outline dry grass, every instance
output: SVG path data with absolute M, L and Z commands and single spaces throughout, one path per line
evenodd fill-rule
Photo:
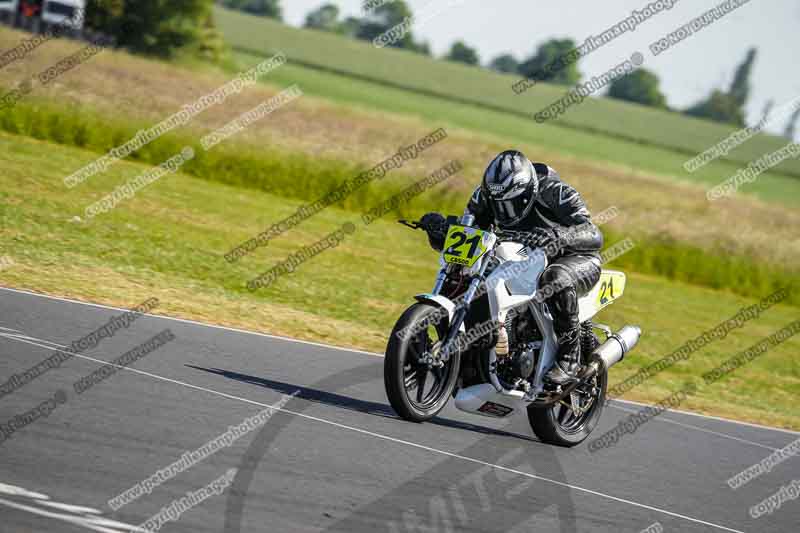
M 578 188 L 596 213 L 615 204 L 623 214 L 609 226 L 625 234 L 668 237 L 710 250 L 746 255 L 771 264 L 794 266 L 800 263 L 800 211 L 741 196 L 711 203 L 705 200 L 704 189 L 602 162 L 578 160 L 530 144 L 517 147 L 558 169 L 564 178 Z M 200 96 L 209 93 L 230 79 L 230 75 L 207 68 L 192 69 L 130 56 L 121 52 L 105 51 L 46 87 L 37 87 L 33 96 L 87 106 L 100 111 L 158 122 Z M 307 96 L 242 132 L 236 141 L 257 145 L 270 145 L 319 156 L 331 157 L 370 165 L 442 125 L 416 119 L 348 107 Z M 491 155 L 509 147 L 503 140 L 448 128 L 450 138 L 407 166 L 408 172 L 422 175 L 454 158 L 462 161 L 466 170 L 461 174 L 473 178 L 450 181 L 447 185 L 464 194 L 465 201 Z M 217 128 L 275 94 L 280 88 L 265 85 L 249 88 L 220 106 L 215 106 L 195 118 L 189 129 L 198 133 Z M 0 85 L 10 86 L 27 76 L 34 75 L 82 45 L 58 40 L 44 45 L 25 59 L 0 70 Z M 12 48 L 25 34 L 4 29 L 0 31 L 0 49 Z
M 34 264 L 15 256 L 13 267 L 1 271 L 2 285 L 25 288 L 38 293 L 124 308 L 151 297 L 157 297 L 160 302 L 153 314 L 197 321 L 299 339 L 333 344 L 344 347 L 382 352 L 386 342 L 386 332 L 360 324 L 300 311 L 291 306 L 270 303 L 258 298 L 244 298 L 221 289 L 215 290 L 204 285 L 201 289 L 184 279 L 149 271 L 147 277 L 128 275 L 120 270 L 86 262 L 78 258 L 78 263 L 58 262 L 58 276 L 48 273 L 41 263 Z
M 401 310 L 411 303 L 411 295 L 429 289 L 435 269 L 435 254 L 426 248 L 424 236 L 405 230 L 388 219 L 362 227 L 340 246 L 307 262 L 269 288 L 252 293 L 244 288 L 245 281 L 331 231 L 344 220 L 357 220 L 357 214 L 337 208 L 327 209 L 294 230 L 291 237 L 280 238 L 235 264 L 227 264 L 221 255 L 234 243 L 295 210 L 302 202 L 182 174 L 171 175 L 155 182 L 107 214 L 90 220 L 76 219 L 82 208 L 148 166 L 124 161 L 80 187 L 64 190 L 62 169 L 74 167 L 89 154 L 82 150 L 0 133 L 0 205 L 4 206 L 0 238 L 3 256 L 9 256 L 15 264 L 0 271 L 0 285 L 126 307 L 155 295 L 162 302 L 156 313 L 380 352 Z M 602 321 L 618 327 L 626 323 L 639 324 L 645 333 L 641 344 L 614 373 L 614 381 L 625 379 L 751 303 L 754 299 L 631 272 L 624 300 L 603 312 Z M 797 355 L 800 339 L 795 338 L 698 394 L 686 407 L 746 420 L 799 428 L 798 414 L 793 401 L 800 390 Z M 797 318 L 797 308 L 780 304 L 716 343 L 626 394 L 627 398 L 652 401 L 661 399 L 720 363 Z

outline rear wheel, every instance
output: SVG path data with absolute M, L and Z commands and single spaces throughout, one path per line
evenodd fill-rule
M 459 371 L 460 354 L 457 350 L 453 350 L 448 361 L 441 366 L 432 365 L 423 361 L 427 357 L 437 355 L 447 334 L 448 316 L 436 317 L 441 308 L 425 303 L 419 303 L 410 307 L 399 319 L 393 331 L 387 347 L 384 365 L 384 379 L 387 396 L 392 407 L 403 419 L 415 422 L 421 422 L 431 419 L 444 408 L 455 386 Z M 409 331 L 413 333 L 404 338 L 397 334 L 402 331 Z
M 535 435 L 544 442 L 560 446 L 571 447 L 583 442 L 593 430 L 601 416 L 605 400 L 607 381 L 607 371 L 603 370 L 588 383 L 579 387 L 569 396 L 560 402 L 545 408 L 539 408 L 529 407 L 527 412 L 530 424 Z
M 544 442 L 560 446 L 571 447 L 583 442 L 593 430 L 600 418 L 604 407 L 607 388 L 608 376 L 607 369 L 603 368 L 600 372 L 585 384 L 580 385 L 570 395 L 554 405 L 543 408 L 528 407 L 527 411 L 529 422 L 535 435 Z M 592 336 L 583 339 L 582 348 L 585 363 L 593 349 L 586 348 L 599 346 L 599 341 L 591 331 L 584 331 L 584 336 Z

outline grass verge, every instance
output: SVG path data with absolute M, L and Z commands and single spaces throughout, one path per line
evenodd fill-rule
M 276 184 L 275 192 L 303 199 L 311 192 L 331 189 L 349 167 L 368 168 L 433 130 L 445 126 L 450 137 L 392 175 L 398 179 L 423 175 L 455 158 L 463 163 L 465 171 L 437 194 L 459 196 L 456 213 L 472 191 L 487 162 L 498 152 L 513 146 L 555 167 L 568 182 L 577 188 L 595 213 L 613 205 L 623 214 L 609 225 L 617 233 L 686 244 L 712 255 L 742 257 L 775 270 L 795 270 L 800 262 L 800 240 L 795 229 L 800 223 L 800 211 L 777 204 L 800 205 L 800 180 L 766 174 L 731 198 L 708 203 L 701 179 L 694 185 L 648 171 L 654 162 L 680 167 L 678 156 L 662 150 L 626 143 L 598 135 L 530 129 L 530 121 L 495 115 L 437 98 L 426 99 L 407 91 L 392 91 L 378 85 L 286 65 L 270 74 L 267 83 L 249 89 L 203 112 L 179 131 L 181 140 L 192 134 L 196 139 L 274 96 L 282 82 L 295 83 L 299 75 L 306 96 L 251 126 L 213 152 L 219 159 L 202 158 L 214 175 L 196 173 L 206 178 L 264 188 Z M 87 146 L 95 150 L 104 150 L 114 144 L 108 137 L 128 140 L 134 125 L 153 125 L 231 79 L 232 75 L 206 65 L 180 65 L 160 62 L 107 50 L 45 87 L 39 87 L 10 113 L 11 130 L 47 139 Z M 0 70 L 0 84 L 10 86 L 47 68 L 80 43 L 62 41 L 38 48 L 24 60 Z M 24 34 L 0 28 L 0 46 L 18 41 Z M 606 154 L 625 157 L 631 166 L 608 163 L 588 156 Z M 753 198 L 758 188 L 775 201 L 765 203 Z M 87 129 L 70 117 L 94 120 Z M 447 198 L 439 198 L 434 207 L 448 206 Z M 85 165 L 97 156 L 86 151 Z M 310 168 L 314 171 L 296 179 L 301 170 Z M 54 117 L 46 107 L 59 106 Z M 167 150 L 155 151 L 153 155 L 166 155 Z M 485 125 L 497 127 L 489 134 Z M 142 161 L 159 162 L 153 156 Z M 235 151 L 238 161 L 227 156 Z M 291 169 L 293 160 L 302 163 Z
M 197 155 L 183 167 L 185 172 L 204 179 L 235 186 L 269 192 L 283 197 L 309 201 L 317 200 L 346 180 L 354 177 L 365 169 L 340 161 L 270 148 L 256 150 L 253 146 L 236 144 L 206 152 L 198 147 L 195 151 Z M 775 290 L 799 274 L 785 268 L 769 266 L 743 255 L 731 254 L 721 249 L 702 249 L 676 240 L 641 234 L 632 237 L 647 241 L 647 246 L 639 246 L 621 259 L 622 264 L 635 271 L 732 291 L 745 296 L 754 296 Z M 48 140 L 90 149 L 102 154 L 134 137 L 147 124 L 105 118 L 89 111 L 68 111 L 52 104 L 23 102 L 11 111 L 0 112 L 0 129 L 42 140 Z M 414 177 L 400 173 L 358 189 L 339 204 L 346 209 L 357 210 L 391 196 L 401 183 L 410 182 Z M 189 135 L 169 134 L 133 153 L 131 159 L 155 165 L 160 164 L 181 151 L 184 146 L 195 144 L 195 137 Z M 465 198 L 453 190 L 442 187 L 434 198 L 423 198 L 401 208 L 404 214 L 419 213 L 429 209 L 459 214 L 463 209 Z M 606 229 L 606 238 L 610 243 L 622 239 L 622 232 Z M 794 294 L 788 302 L 800 305 L 800 294 Z M 242 242 L 254 235 L 241 235 Z M 12 146 L 8 153 L 16 153 Z
M 124 307 L 154 295 L 164 302 L 159 313 L 381 352 L 392 325 L 415 293 L 429 291 L 436 265 L 436 255 L 429 250 L 423 236 L 384 219 L 365 227 L 355 211 L 330 208 L 233 265 L 221 258 L 226 249 L 296 210 L 300 202 L 264 192 L 179 174 L 163 177 L 108 213 L 89 220 L 82 218 L 83 208 L 148 167 L 124 161 L 82 186 L 67 191 L 61 182 L 66 169 L 75 168 L 87 157 L 81 150 L 6 134 L 0 136 L 0 189 L 2 254 L 14 262 L 0 273 L 0 284 Z M 640 324 L 645 333 L 641 346 L 613 372 L 612 383 L 622 380 L 750 304 L 752 299 L 646 275 L 631 274 L 625 297 L 602 314 L 602 321 L 618 327 L 626 323 Z M 800 339 L 791 339 L 713 386 L 704 388 L 683 407 L 705 413 L 800 430 L 800 417 L 793 403 L 800 393 Z M 655 402 L 692 380 L 701 383 L 700 375 L 797 318 L 797 307 L 780 305 L 626 394 L 626 398 Z M 266 289 L 250 293 L 244 283 L 304 246 L 321 238 L 350 219 L 358 229 L 335 249 L 325 251 Z

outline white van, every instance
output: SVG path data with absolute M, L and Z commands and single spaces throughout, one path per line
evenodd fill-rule
M 0 0 L 0 14 L 6 15 L 7 18 L 9 15 L 14 15 L 18 10 L 19 4 L 19 0 Z
M 61 24 L 71 19 L 73 21 L 69 25 L 76 30 L 82 30 L 85 16 L 86 0 L 44 0 L 41 16 L 42 22 L 46 25 L 51 26 Z
M 17 14 L 19 7 L 19 0 L 0 0 L 0 23 L 4 23 L 13 26 L 16 24 Z

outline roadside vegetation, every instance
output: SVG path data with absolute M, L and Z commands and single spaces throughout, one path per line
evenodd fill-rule
M 327 209 L 234 264 L 227 263 L 221 256 L 229 247 L 295 212 L 302 202 L 250 188 L 216 182 L 181 173 L 163 177 L 107 213 L 86 220 L 83 208 L 150 167 L 144 163 L 122 162 L 74 189 L 66 190 L 62 183 L 64 169 L 76 167 L 95 153 L 26 137 L 0 133 L 0 189 L 2 254 L 14 262 L 0 272 L 0 284 L 84 300 L 126 307 L 152 296 L 161 300 L 157 313 L 381 352 L 394 322 L 415 294 L 431 289 L 437 261 L 423 234 L 401 227 L 390 215 L 365 227 L 360 218 L 361 210 Z M 640 324 L 644 332 L 643 342 L 611 375 L 617 383 L 757 300 L 630 271 L 625 296 L 603 313 L 603 321 L 613 325 Z M 800 418 L 792 400 L 800 393 L 800 339 L 796 338 L 772 350 L 712 387 L 703 387 L 683 408 L 800 430 Z M 701 385 L 700 375 L 797 318 L 797 307 L 780 305 L 626 394 L 626 398 L 656 402 L 692 379 Z M 357 230 L 337 247 L 326 251 L 264 289 L 251 293 L 244 284 L 301 248 L 322 238 L 346 221 L 354 222 Z M 367 199 L 362 209 L 372 209 L 375 199 Z M 443 184 L 425 194 L 433 198 Z
M 655 402 L 732 356 L 797 318 L 800 253 L 800 180 L 790 166 L 765 174 L 734 198 L 708 203 L 704 191 L 741 168 L 736 161 L 718 161 L 689 177 L 678 172 L 684 160 L 725 136 L 730 129 L 696 128 L 694 119 L 665 123 L 664 138 L 629 140 L 590 125 L 626 108 L 652 124 L 656 111 L 618 103 L 584 104 L 580 112 L 589 114 L 571 126 L 537 125 L 529 118 L 461 99 L 445 99 L 446 88 L 404 87 L 357 72 L 334 72 L 304 62 L 298 50 L 327 42 L 304 41 L 305 31 L 286 43 L 290 61 L 235 97 L 198 115 L 190 124 L 164 136 L 74 188 L 64 186 L 65 177 L 231 79 L 234 74 L 271 56 L 270 45 L 259 43 L 257 53 L 236 51 L 224 62 L 209 63 L 178 57 L 168 63 L 106 50 L 0 113 L 0 239 L 5 268 L 0 269 L 0 284 L 124 307 L 154 295 L 163 302 L 160 313 L 381 352 L 392 326 L 413 295 L 430 289 L 437 262 L 424 237 L 393 222 L 431 210 L 459 213 L 491 155 L 512 145 L 554 166 L 581 191 L 595 214 L 615 206 L 621 215 L 603 227 L 608 246 L 630 237 L 637 246 L 610 265 L 630 273 L 626 296 L 602 315 L 604 323 L 642 325 L 645 335 L 641 345 L 612 376 L 618 382 L 781 286 L 795 286 L 786 302 L 627 394 L 627 398 Z M 800 419 L 792 401 L 800 394 L 799 340 L 794 338 L 689 400 L 683 408 L 800 430 Z M 449 137 L 407 164 L 315 216 L 234 264 L 224 261 L 224 253 L 437 128 L 445 128 Z M 88 220 L 83 209 L 130 179 L 175 155 L 185 146 L 193 146 L 197 155 L 176 174 L 163 177 L 107 213 Z M 296 82 L 305 95 L 208 152 L 199 147 L 199 139 Z M 245 283 L 350 220 L 357 232 L 267 288 L 251 293 Z M 368 227 L 361 221 L 361 214 L 454 159 L 463 163 L 464 171 Z M 10 89 L 82 45 L 59 40 L 0 70 L 0 86 Z M 419 67 L 447 78 L 479 91 L 496 82 L 447 69 L 470 67 L 442 62 Z M 25 34 L 0 28 L 0 50 L 13 47 Z M 766 151 L 779 140 L 759 137 L 746 149 Z M 344 40 L 337 54 L 364 43 Z M 541 94 L 560 95 L 561 89 L 540 85 Z M 301 31 L 276 25 L 281 36 Z

